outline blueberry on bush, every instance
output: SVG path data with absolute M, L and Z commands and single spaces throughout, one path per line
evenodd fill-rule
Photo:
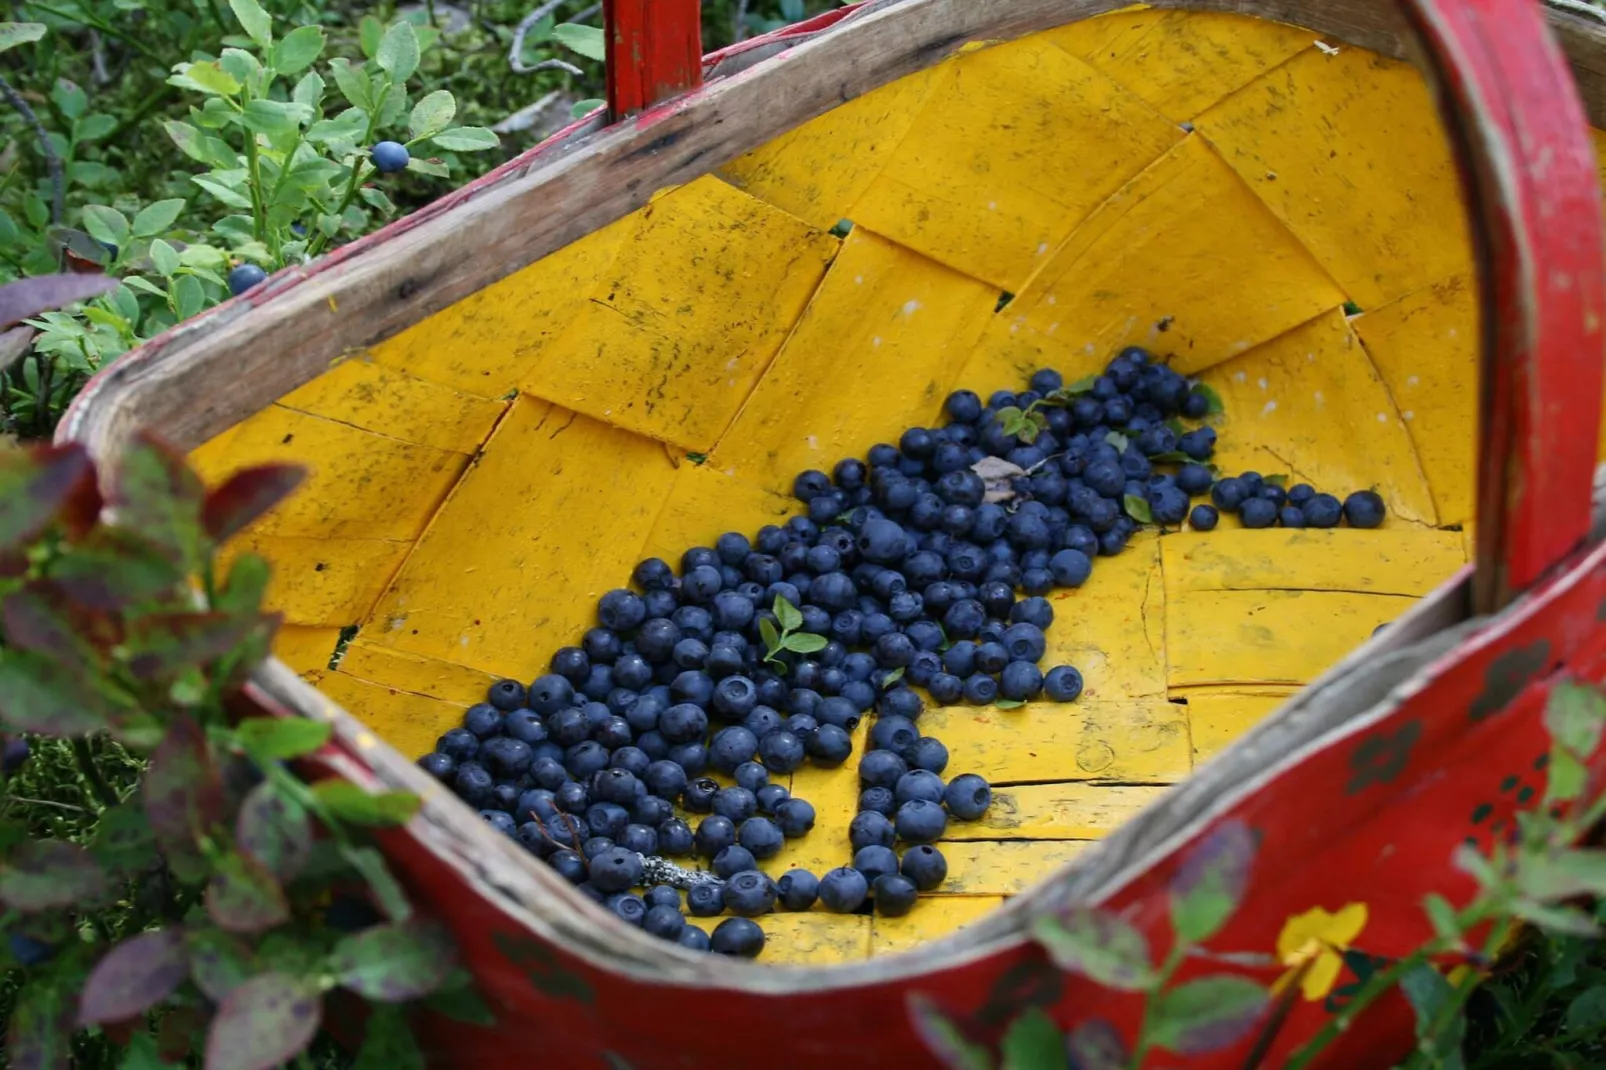
M 239 296 L 267 279 L 267 273 L 260 267 L 254 264 L 242 263 L 231 269 L 226 278 L 228 289 L 232 295 Z
M 381 174 L 392 174 L 406 169 L 410 159 L 409 149 L 397 142 L 388 140 L 376 143 L 371 149 L 370 158 L 376 170 Z

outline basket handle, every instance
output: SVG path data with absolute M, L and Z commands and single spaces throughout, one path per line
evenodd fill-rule
M 1567 64 L 1550 34 L 1540 5 L 1527 0 L 1400 0 L 1416 30 L 1467 190 L 1483 313 L 1474 610 L 1483 614 L 1498 610 L 1582 546 L 1588 535 L 1602 396 L 1602 318 L 1606 313 L 1601 203 L 1587 121 Z
M 603 0 L 606 54 L 605 75 L 609 122 L 647 109 L 702 84 L 702 54 L 700 20 L 700 0 Z

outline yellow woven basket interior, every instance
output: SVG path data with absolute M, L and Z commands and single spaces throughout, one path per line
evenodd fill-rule
M 424 753 L 500 675 L 529 680 L 591 624 L 596 600 L 647 555 L 664 557 L 795 514 L 791 478 L 936 420 L 951 389 L 1019 389 L 1038 366 L 1085 376 L 1127 343 L 1149 346 L 1220 392 L 1221 466 L 1286 474 L 1340 494 L 1375 485 L 1391 510 L 1384 529 L 1143 533 L 1078 591 L 1057 591 L 1047 664 L 1077 664 L 1088 682 L 1079 704 L 929 710 L 920 725 L 951 748 L 950 774 L 976 771 L 1002 786 L 985 821 L 949 828 L 947 884 L 903 919 L 805 913 L 768 918 L 766 962 L 824 962 L 892 952 L 967 924 L 1103 836 L 1466 562 L 1471 539 L 1477 324 L 1470 249 L 1451 160 L 1424 84 L 1415 69 L 1294 27 L 1237 16 L 1136 10 L 961 54 L 845 105 L 357 355 L 198 449 L 195 461 L 212 480 L 248 462 L 295 459 L 313 470 L 308 486 L 239 541 L 278 566 L 271 601 L 288 619 L 277 653 L 410 758 Z M 858 785 L 851 770 L 803 769 L 792 787 L 818 807 L 820 824 L 767 867 L 844 865 Z M 360 626 L 337 669 L 328 668 L 342 627 Z

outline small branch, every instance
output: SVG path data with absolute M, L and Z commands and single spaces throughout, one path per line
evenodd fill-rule
M 38 799 L 13 795 L 9 797 L 10 801 L 21 804 L 50 807 L 81 814 L 90 814 L 93 812 L 75 805 L 58 802 L 52 800 Z
M 60 226 L 64 213 L 64 172 L 62 162 L 37 114 L 4 77 L 0 75 L 0 92 L 23 117 L 34 133 L 46 162 L 52 188 L 52 223 Z
M 538 22 L 552 14 L 568 0 L 548 0 L 528 13 L 516 26 L 509 52 L 509 65 L 515 73 L 525 74 L 545 69 L 563 69 L 575 75 L 584 74 L 578 68 L 559 60 L 549 60 L 533 65 L 525 65 L 522 56 L 526 35 Z

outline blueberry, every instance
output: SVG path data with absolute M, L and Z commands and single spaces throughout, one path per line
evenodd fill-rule
M 805 755 L 805 746 L 802 740 L 789 731 L 779 730 L 767 734 L 759 743 L 759 755 L 765 767 L 774 772 L 783 774 L 792 772 L 802 765 Z
M 1195 531 L 1208 532 L 1215 529 L 1219 521 L 1219 514 L 1217 509 L 1209 505 L 1201 504 L 1194 507 L 1189 517 L 1189 523 Z
M 772 857 L 780 851 L 785 838 L 780 828 L 768 818 L 760 816 L 754 816 L 742 821 L 737 831 L 738 843 L 752 852 L 755 857 L 765 859 Z
M 685 770 L 675 763 L 665 760 L 659 760 L 649 764 L 640 777 L 652 794 L 672 802 L 677 800 L 686 787 L 688 780 Z
M 1264 498 L 1254 497 L 1245 500 L 1240 507 L 1240 520 L 1245 528 L 1254 529 L 1268 528 L 1275 523 L 1278 513 L 1277 505 Z
M 810 871 L 799 869 L 793 869 L 782 875 L 776 883 L 777 899 L 780 905 L 788 911 L 807 911 L 813 906 L 818 897 L 820 882 Z
M 896 802 L 892 788 L 878 786 L 862 789 L 858 803 L 858 810 L 862 812 L 874 812 L 882 814 L 890 818 L 896 809 Z
M 229 271 L 226 280 L 230 293 L 235 296 L 239 296 L 264 281 L 267 277 L 267 273 L 258 265 L 247 263 L 241 263 Z
M 752 959 L 760 956 L 765 944 L 765 937 L 762 929 L 748 918 L 736 917 L 725 919 L 716 926 L 710 938 L 710 948 L 714 953 L 728 956 Z
M 456 761 L 448 755 L 437 751 L 429 753 L 418 760 L 418 766 L 438 779 L 447 780 L 454 776 L 457 766 Z M 8 764 L 12 761 L 13 746 L 20 741 L 25 749 L 27 745 L 25 740 L 6 740 L 3 756 L 0 756 L 0 771 L 9 776 L 15 769 Z M 27 758 L 24 750 L 21 759 L 15 763 L 19 766 Z
M 465 728 L 454 728 L 442 735 L 437 742 L 437 750 L 459 763 L 475 760 L 479 752 L 480 746 L 478 737 Z
M 665 821 L 658 829 L 660 854 L 672 857 L 683 857 L 691 854 L 695 846 L 694 835 L 686 821 L 677 818 Z
M 660 716 L 658 730 L 670 743 L 683 743 L 701 739 L 706 732 L 708 727 L 707 716 L 702 708 L 689 702 L 682 702 L 669 708 Z
M 1302 528 L 1306 526 L 1304 514 L 1298 507 L 1289 505 L 1282 508 L 1278 514 L 1278 520 L 1283 528 Z
M 966 424 L 974 423 L 981 419 L 983 406 L 979 397 L 974 392 L 967 390 L 958 390 L 949 395 L 944 403 L 944 410 L 951 419 L 959 423 Z
M 852 913 L 860 907 L 868 896 L 869 885 L 864 876 L 850 867 L 839 867 L 826 873 L 820 882 L 818 892 L 819 901 L 830 911 L 838 913 Z
M 1179 436 L 1177 448 L 1195 461 L 1202 461 L 1211 456 L 1215 448 L 1217 437 L 1216 431 L 1210 427 L 1201 427 Z
M 767 783 L 759 788 L 755 793 L 760 813 L 776 815 L 781 804 L 790 799 L 790 790 L 784 785 Z
M 637 854 L 620 847 L 614 847 L 603 852 L 590 861 L 590 882 L 606 893 L 621 892 L 641 883 L 642 863 Z
M 738 766 L 753 759 L 757 751 L 758 742 L 753 733 L 743 726 L 732 726 L 720 729 L 714 736 L 709 746 L 709 764 L 715 770 L 728 775 L 733 773 Z
M 694 951 L 706 952 L 710 950 L 711 944 L 709 937 L 703 930 L 688 924 L 680 932 L 676 938 L 676 943 L 683 948 Z
M 734 822 L 730 819 L 721 815 L 712 815 L 701 819 L 695 834 L 695 846 L 699 854 L 710 859 L 716 856 L 723 848 L 733 845 L 736 841 L 736 830 Z
M 780 713 L 768 706 L 755 706 L 741 725 L 762 742 L 764 738 L 782 729 L 785 722 Z M 760 762 L 748 763 L 744 764 L 759 764 L 762 760 L 762 746 L 760 752 Z
M 1011 660 L 1015 660 L 1010 649 L 1001 642 L 989 641 L 980 644 L 977 649 L 976 667 L 979 674 L 990 674 L 1000 672 Z M 1031 641 L 1029 637 L 1022 637 L 1022 641 L 1029 645 L 1023 649 L 1030 649 Z
M 1316 494 L 1300 507 L 1305 519 L 1306 526 L 1312 528 L 1331 528 L 1337 526 L 1343 513 L 1343 507 L 1336 497 L 1328 494 Z
M 1202 418 L 1208 414 L 1210 407 L 1209 397 L 1200 390 L 1194 389 L 1187 394 L 1182 403 L 1182 415 L 1192 419 Z
M 823 722 L 805 742 L 805 750 L 818 766 L 833 768 L 841 765 L 851 756 L 853 749 L 851 736 L 844 728 Z
M 610 752 L 597 741 L 587 740 L 569 749 L 565 756 L 565 765 L 571 775 L 577 780 L 584 782 L 594 774 L 608 766 Z
M 1046 640 L 1042 629 L 1033 623 L 1020 622 L 1011 625 L 1003 632 L 1002 643 L 1012 661 L 1036 662 L 1042 658 L 1046 648 Z
M 1189 496 L 1178 487 L 1169 484 L 1150 488 L 1147 495 L 1151 516 L 1155 523 L 1165 526 L 1179 526 L 1187 514 L 1190 504 Z
M 777 897 L 777 888 L 773 880 L 760 871 L 750 868 L 732 874 L 727 880 L 723 891 L 724 904 L 727 910 L 740 917 L 757 917 L 769 912 L 773 907 Z
M 875 750 L 865 754 L 861 759 L 859 769 L 859 779 L 862 786 L 869 787 L 884 787 L 890 789 L 894 788 L 899 777 L 908 771 L 906 761 L 896 753 L 888 750 Z
M 1057 702 L 1073 702 L 1079 697 L 1083 689 L 1083 680 L 1080 671 L 1069 665 L 1054 667 L 1043 678 L 1043 692 L 1048 699 Z
M 536 819 L 544 820 L 553 817 L 558 811 L 554 791 L 542 788 L 532 788 L 521 793 L 515 803 L 514 814 L 521 822 Z
M 1311 485 L 1304 483 L 1299 483 L 1288 489 L 1287 494 L 1287 503 L 1302 508 L 1308 502 L 1315 497 L 1317 493 Z
M 887 750 L 900 755 L 919 738 L 919 732 L 908 718 L 900 716 L 883 716 L 876 721 L 869 734 L 870 743 L 874 749 Z
M 863 811 L 854 816 L 849 826 L 849 838 L 850 844 L 855 852 L 869 846 L 892 847 L 895 841 L 895 830 L 892 822 L 886 815 L 873 811 Z
M 897 856 L 889 847 L 880 845 L 868 845 L 855 851 L 852 867 L 860 873 L 865 880 L 873 884 L 878 877 L 890 873 L 897 873 L 899 864 Z
M 927 686 L 932 700 L 940 706 L 948 706 L 958 702 L 963 696 L 963 681 L 957 676 L 945 672 L 935 674 Z
M 803 837 L 813 828 L 816 818 L 815 809 L 811 803 L 801 798 L 786 798 L 775 807 L 775 820 L 783 836 L 790 839 Z
M 480 815 L 487 823 L 506 835 L 513 836 L 517 834 L 517 824 L 512 816 L 501 810 L 481 810 Z
M 872 893 L 876 912 L 884 916 L 895 917 L 907 914 L 913 907 L 917 898 L 917 886 L 910 880 L 896 873 L 880 875 L 872 883 Z
M 884 692 L 877 705 L 878 712 L 885 717 L 899 717 L 911 720 L 917 719 L 923 710 L 924 704 L 918 693 L 908 687 L 900 686 Z
M 398 142 L 386 140 L 374 144 L 370 152 L 371 161 L 379 174 L 390 174 L 402 171 L 407 168 L 410 158 L 409 150 Z
M 678 913 L 682 902 L 681 894 L 679 890 L 669 885 L 659 884 L 648 890 L 643 897 L 649 908 L 661 906 L 666 906 L 674 910 Z
M 461 763 L 454 778 L 454 789 L 461 798 L 472 807 L 481 808 L 489 802 L 495 783 L 491 773 L 478 763 Z
M 616 839 L 621 836 L 629 822 L 629 812 L 624 807 L 614 803 L 595 803 L 587 809 L 585 815 L 587 827 L 593 835 Z
M 738 786 L 721 788 L 715 795 L 712 804 L 712 812 L 738 823 L 746 820 L 757 812 L 757 803 L 755 795 L 746 789 Z
M 843 696 L 834 696 L 821 702 L 816 709 L 815 715 L 821 726 L 834 726 L 851 732 L 857 725 L 860 719 L 860 712 L 854 702 Z
M 656 829 L 673 816 L 675 811 L 672 803 L 662 798 L 649 794 L 638 795 L 630 807 L 630 815 L 632 823 L 646 826 L 650 829 Z
M 504 715 L 500 710 L 488 703 L 482 703 L 469 707 L 465 714 L 464 726 L 478 738 L 482 740 L 498 735 L 502 728 Z
M 894 791 L 896 803 L 901 804 L 917 798 L 938 803 L 942 801 L 944 794 L 944 785 L 940 777 L 934 773 L 926 770 L 912 770 L 900 778 Z
M 941 805 L 921 799 L 915 799 L 899 806 L 894 823 L 898 837 L 910 843 L 929 843 L 940 839 L 946 828 L 947 816 Z
M 544 716 L 549 716 L 570 706 L 574 699 L 575 694 L 573 685 L 567 677 L 554 673 L 540 677 L 529 686 L 527 699 L 529 708 Z
M 986 780 L 975 774 L 962 774 L 949 782 L 944 794 L 944 804 L 952 816 L 961 820 L 976 820 L 983 816 L 991 803 L 991 790 Z
M 1372 491 L 1359 491 L 1352 494 L 1343 502 L 1343 516 L 1352 527 L 1366 529 L 1379 527 L 1383 522 L 1386 510 L 1384 502 L 1380 495 Z
M 526 689 L 521 683 L 513 680 L 501 680 L 491 686 L 488 692 L 487 701 L 497 709 L 508 712 L 521 708 L 524 704 Z
M 686 896 L 687 909 L 692 916 L 703 917 L 716 916 L 724 911 L 724 887 L 722 882 L 709 881 L 692 885 Z
M 937 848 L 929 845 L 917 845 L 906 850 L 901 863 L 900 871 L 919 891 L 930 891 L 938 887 L 946 877 L 948 868 L 945 858 Z
M 713 859 L 713 870 L 721 879 L 728 880 L 739 872 L 756 869 L 756 861 L 752 853 L 745 847 L 733 844 L 722 849 Z
M 1286 503 L 1286 492 L 1281 486 L 1268 482 L 1262 486 L 1257 496 L 1264 498 L 1280 508 Z
M 1246 499 L 1250 497 L 1250 492 L 1239 477 L 1229 477 L 1218 481 L 1211 489 L 1212 502 L 1221 512 L 1232 513 L 1237 512 Z
M 991 676 L 979 672 L 967 678 L 963 683 L 963 694 L 966 701 L 973 705 L 991 705 L 998 697 L 998 684 Z
M 668 940 L 677 940 L 682 932 L 687 927 L 684 917 L 678 908 L 678 894 L 674 905 L 649 905 L 641 923 L 643 929 L 653 936 Z
M 902 754 L 912 771 L 918 769 L 939 774 L 945 769 L 949 758 L 948 749 L 937 739 L 929 736 L 920 738 L 902 750 Z
M 570 814 L 582 814 L 590 807 L 589 791 L 584 785 L 574 781 L 567 781 L 554 791 L 555 803 L 558 810 Z
M 1003 698 L 1015 701 L 1031 701 L 1037 698 L 1043 689 L 1044 675 L 1035 664 L 1029 661 L 1013 661 L 1006 666 L 999 678 L 999 691 Z
M 1056 586 L 1067 588 L 1080 587 L 1091 576 L 1092 562 L 1086 553 L 1075 549 L 1063 549 L 1054 555 L 1049 561 L 1049 571 Z
M 624 828 L 617 841 L 619 846 L 643 855 L 655 855 L 658 850 L 658 837 L 655 828 L 642 824 L 631 823 Z
M 690 813 L 710 813 L 715 798 L 722 789 L 718 782 L 708 777 L 701 777 L 689 782 L 683 792 L 683 804 Z
M 577 885 L 586 881 L 589 875 L 589 865 L 581 855 L 572 850 L 560 849 L 551 854 L 546 861 L 562 877 L 570 883 Z
M 700 776 L 707 770 L 707 749 L 702 743 L 688 742 L 669 747 L 666 758 L 682 767 L 688 777 Z M 641 742 L 645 743 L 645 736 Z

